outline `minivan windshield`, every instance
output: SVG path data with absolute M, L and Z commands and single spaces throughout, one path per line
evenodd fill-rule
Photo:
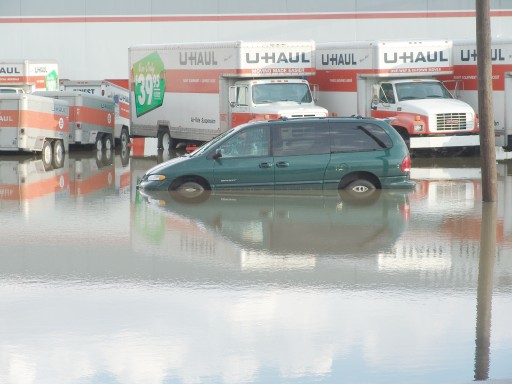
M 260 104 L 277 102 L 282 101 L 291 101 L 299 103 L 312 103 L 312 98 L 308 83 L 291 83 L 277 82 L 279 83 L 255 84 L 252 88 L 252 96 L 254 104 Z
M 395 84 L 398 100 L 401 101 L 417 99 L 440 98 L 450 99 L 454 97 L 450 93 L 442 83 L 437 81 L 423 81 L 419 82 L 401 82 Z
M 203 153 L 218 142 L 220 140 L 224 137 L 234 132 L 234 129 L 229 129 L 215 137 L 210 141 L 207 142 L 194 151 L 189 154 L 190 157 L 193 157 L 199 155 Z

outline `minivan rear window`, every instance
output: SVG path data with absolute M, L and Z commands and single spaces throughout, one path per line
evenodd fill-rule
M 344 122 L 336 122 L 331 124 L 331 152 L 351 152 L 370 151 L 391 148 L 393 144 L 391 139 L 382 127 L 372 123 Z

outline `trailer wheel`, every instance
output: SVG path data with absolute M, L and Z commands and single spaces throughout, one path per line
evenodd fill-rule
M 102 138 L 99 134 L 96 138 L 96 141 L 95 146 L 97 151 L 102 151 L 103 149 L 103 143 Z
M 52 165 L 53 152 L 51 143 L 49 141 L 45 140 L 43 143 L 42 150 L 42 158 L 43 166 L 47 169 L 51 167 Z
M 107 150 L 111 150 L 113 147 L 113 143 L 112 136 L 109 134 L 105 134 L 103 137 L 103 148 Z
M 54 168 L 62 168 L 62 167 L 64 163 L 64 151 L 65 153 L 64 145 L 62 141 L 63 140 L 55 140 L 53 143 L 53 164 Z

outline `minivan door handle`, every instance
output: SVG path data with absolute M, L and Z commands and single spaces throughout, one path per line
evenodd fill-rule
M 265 163 L 260 163 L 259 166 L 259 168 L 270 168 L 272 167 L 272 163 L 264 162 Z
M 283 168 L 288 167 L 289 165 L 289 163 L 288 162 L 280 161 L 282 162 L 277 162 L 276 165 L 276 167 Z

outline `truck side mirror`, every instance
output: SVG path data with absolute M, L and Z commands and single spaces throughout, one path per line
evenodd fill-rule
M 319 98 L 319 85 L 317 84 L 310 84 L 310 89 L 312 93 L 312 99 L 316 104 Z
M 237 97 L 237 87 L 235 86 L 230 86 L 229 89 L 229 102 L 231 107 L 233 107 L 236 105 Z
M 376 109 L 376 107 L 379 102 L 380 85 L 378 84 L 373 84 L 372 87 L 372 109 Z

